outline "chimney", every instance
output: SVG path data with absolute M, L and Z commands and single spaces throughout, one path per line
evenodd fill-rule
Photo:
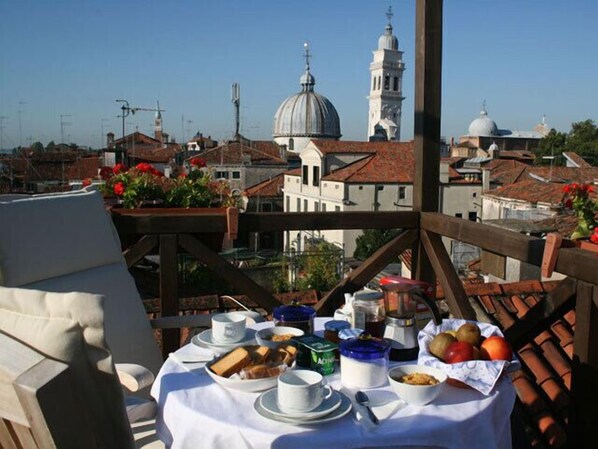
M 109 149 L 113 149 L 114 147 L 114 137 L 115 137 L 114 133 L 110 132 L 108 132 L 106 136 L 107 141 L 106 139 L 107 147 Z
M 450 163 L 441 161 L 440 166 L 440 173 L 439 180 L 440 184 L 448 184 L 449 182 L 449 164 Z
M 199 133 L 199 144 L 198 144 L 200 151 L 203 151 L 205 148 L 205 143 L 203 139 L 203 134 L 201 133 Z
M 490 190 L 490 170 L 488 169 L 482 169 L 482 193 L 487 191 Z

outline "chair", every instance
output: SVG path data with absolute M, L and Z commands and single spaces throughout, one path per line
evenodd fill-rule
M 0 285 L 53 292 L 85 292 L 105 296 L 105 335 L 123 385 L 132 392 L 138 392 L 151 384 L 163 361 L 149 321 L 133 279 L 128 270 L 122 254 L 118 237 L 99 192 L 76 191 L 65 194 L 42 195 L 5 201 L 0 196 Z M 210 317 L 206 315 L 197 315 L 192 317 L 164 317 L 157 320 L 157 327 L 210 326 Z M 155 404 L 150 401 L 142 401 L 129 397 L 127 412 L 131 422 L 152 418 L 155 413 Z
M 0 334 L 0 389 L 2 393 L 0 404 L 0 448 L 63 448 L 68 449 L 95 448 L 92 432 L 87 421 L 82 418 L 82 404 L 72 388 L 73 376 L 68 365 L 48 358 L 7 335 Z

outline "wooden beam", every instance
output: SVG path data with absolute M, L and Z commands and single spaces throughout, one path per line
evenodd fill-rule
M 457 274 L 448 254 L 440 236 L 436 234 L 421 230 L 420 234 L 422 243 L 434 269 L 436 275 L 444 291 L 446 300 L 451 311 L 456 317 L 471 320 L 476 320 L 476 314 L 470 303 L 462 283 Z
M 178 301 L 178 264 L 177 255 L 178 251 L 177 238 L 177 234 L 161 234 L 159 238 L 159 257 L 160 261 L 159 278 L 159 286 L 161 303 L 160 308 L 161 316 L 178 316 L 179 312 Z M 171 352 L 173 352 L 180 347 L 180 329 L 166 329 L 162 331 L 162 353 L 165 360 Z
M 340 212 L 262 213 L 244 213 L 239 216 L 239 228 L 245 231 L 272 231 L 305 230 L 360 229 L 390 229 L 399 228 L 403 229 L 419 227 L 419 213 L 411 211 L 391 212 L 371 212 Z
M 360 289 L 406 249 L 411 246 L 417 238 L 417 230 L 407 230 L 402 233 L 380 248 L 362 264 L 344 279 L 340 283 L 315 305 L 319 315 L 332 315 L 334 311 L 343 303 L 343 297 L 344 293 L 352 293 Z
M 128 267 L 130 268 L 136 264 L 146 255 L 151 251 L 158 246 L 158 239 L 157 235 L 144 235 L 140 240 L 131 247 L 127 248 L 123 253 L 126 262 Z
M 574 336 L 574 353 L 572 369 L 571 400 L 568 433 L 568 447 L 587 449 L 596 448 L 596 430 L 598 426 L 598 348 L 596 344 L 598 340 L 598 286 L 578 281 L 576 304 L 576 324 Z
M 273 309 L 281 304 L 272 294 L 257 284 L 249 277 L 213 252 L 203 243 L 190 234 L 181 234 L 179 237 L 179 243 L 181 247 L 194 257 L 204 264 L 215 274 L 231 284 L 257 304 L 271 313 Z
M 577 287 L 577 280 L 570 278 L 564 278 L 554 290 L 550 292 L 544 300 L 539 302 L 535 305 L 522 317 L 504 331 L 505 338 L 509 341 L 514 350 L 517 351 L 539 334 L 547 325 L 554 321 L 555 317 L 563 314 L 562 309 L 575 299 Z
M 491 252 L 513 258 L 536 266 L 541 267 L 545 243 L 543 239 L 529 236 L 494 226 L 477 223 L 438 213 L 423 212 L 420 219 L 421 229 L 474 245 Z M 598 285 L 598 257 L 592 252 L 575 248 L 568 248 L 560 247 L 554 271 L 558 272 L 577 279 Z
M 415 103 L 414 130 L 415 158 L 415 173 L 413 195 L 413 210 L 418 211 L 430 211 L 437 212 L 439 207 L 440 138 L 441 114 L 442 42 L 443 0 L 417 0 L 416 5 L 416 20 Z M 429 260 L 423 253 L 421 243 L 414 248 L 415 278 L 435 284 L 434 273 Z

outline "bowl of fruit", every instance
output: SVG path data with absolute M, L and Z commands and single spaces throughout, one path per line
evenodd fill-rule
M 470 387 L 474 388 L 485 394 L 490 394 L 496 382 L 504 371 L 518 365 L 517 359 L 513 355 L 512 348 L 501 332 L 499 328 L 490 324 L 456 319 L 447 319 L 438 326 L 431 322 L 421 331 L 418 338 L 420 347 L 418 363 L 441 369 L 449 375 L 448 383 L 455 386 Z

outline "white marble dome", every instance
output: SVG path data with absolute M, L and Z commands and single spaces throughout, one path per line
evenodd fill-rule
M 482 108 L 481 112 L 479 117 L 472 121 L 469 127 L 468 136 L 489 136 L 498 135 L 498 128 L 496 124 L 493 120 L 489 118 L 485 108 Z
M 341 137 L 339 116 L 333 104 L 324 96 L 314 92 L 315 79 L 309 71 L 309 66 L 300 79 L 302 91 L 287 98 L 279 107 L 274 117 L 273 134 L 274 140 L 280 144 L 287 145 L 290 151 L 300 151 L 303 145 L 296 145 L 300 142 L 308 142 L 311 138 L 337 139 Z
M 398 50 L 399 45 L 397 37 L 393 35 L 393 30 L 392 25 L 388 24 L 385 29 L 385 33 L 380 36 L 378 43 L 378 49 L 381 50 L 385 49 L 390 50 Z

